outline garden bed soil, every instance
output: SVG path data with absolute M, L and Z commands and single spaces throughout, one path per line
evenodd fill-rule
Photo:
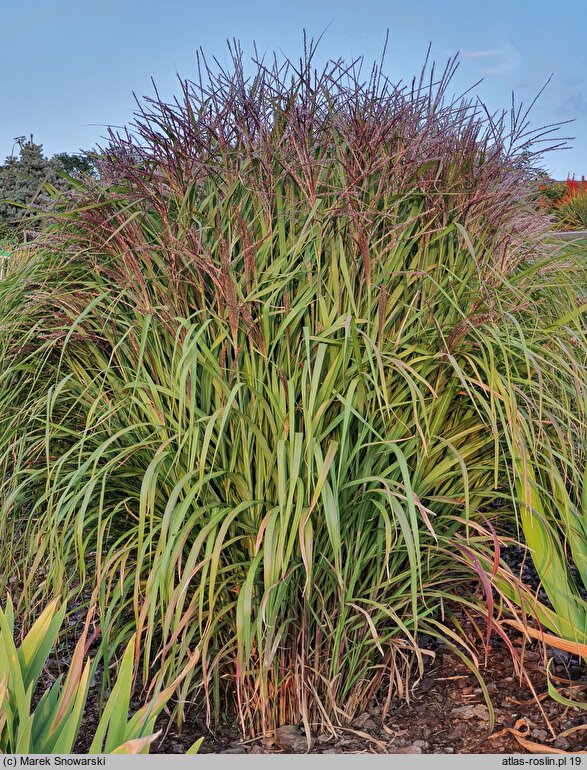
M 312 736 L 311 753 L 482 754 L 569 752 L 587 751 L 586 712 L 576 708 L 567 708 L 548 697 L 543 650 L 538 644 L 520 648 L 521 638 L 513 639 L 524 659 L 531 686 L 516 675 L 510 652 L 501 639 L 493 640 L 487 667 L 481 671 L 495 710 L 495 729 L 490 733 L 489 712 L 476 677 L 448 647 L 436 646 L 434 661 L 427 664 L 424 677 L 414 689 L 408 702 L 398 699 L 391 707 L 384 725 L 381 720 L 382 703 L 375 702 L 349 726 L 333 733 L 326 731 Z M 233 727 L 219 730 L 212 736 L 196 712 L 188 716 L 181 735 L 173 723 L 163 727 L 164 735 L 151 747 L 151 753 L 183 753 L 199 736 L 205 736 L 200 753 L 304 753 L 308 751 L 306 737 L 298 726 L 279 728 L 277 735 L 243 742 L 239 732 Z M 550 671 L 556 678 L 556 685 L 560 692 L 575 701 L 587 701 L 587 672 L 584 664 L 572 656 L 547 648 L 548 655 L 556 657 Z

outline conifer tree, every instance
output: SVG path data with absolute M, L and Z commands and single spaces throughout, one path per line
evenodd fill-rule
M 74 177 L 81 176 L 95 176 L 95 168 L 90 156 L 60 153 L 49 159 L 43 153 L 43 146 L 35 142 L 32 135 L 27 141 L 24 136 L 14 139 L 19 146 L 19 156 L 10 155 L 0 167 L 0 232 L 13 232 L 24 225 L 27 219 L 32 218 L 37 210 L 46 208 L 51 202 L 51 198 L 47 191 L 47 183 L 60 190 L 68 189 L 70 183 L 62 172 Z

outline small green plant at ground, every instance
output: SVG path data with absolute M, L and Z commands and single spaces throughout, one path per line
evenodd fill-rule
M 542 204 L 549 213 L 551 213 L 555 210 L 556 206 L 564 197 L 567 191 L 567 185 L 563 182 L 550 182 L 552 183 L 540 185 L 540 200 Z
M 69 754 L 73 751 L 82 721 L 91 680 L 96 666 L 85 655 L 88 623 L 75 648 L 66 677 L 59 676 L 43 694 L 34 709 L 32 705 L 47 658 L 54 646 L 65 616 L 65 606 L 56 599 L 47 605 L 18 647 L 14 641 L 14 608 L 9 596 L 4 609 L 0 609 L 0 753 L 25 754 Z M 162 691 L 129 719 L 130 700 L 133 682 L 134 637 L 130 639 L 124 653 L 118 673 L 98 724 L 89 750 L 90 754 L 125 754 L 148 753 L 149 745 L 160 735 L 154 731 L 155 721 L 173 692 L 173 688 Z M 198 744 L 193 745 L 190 753 L 197 751 Z

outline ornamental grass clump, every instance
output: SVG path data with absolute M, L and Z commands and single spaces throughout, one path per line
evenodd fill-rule
M 53 220 L 34 258 L 0 284 L 0 503 L 0 575 L 23 582 L 23 604 L 58 590 L 83 598 L 82 589 L 97 587 L 104 655 L 136 633 L 135 655 L 146 685 L 153 673 L 170 682 L 196 654 L 200 661 L 182 683 L 178 704 L 201 695 L 211 720 L 234 707 L 244 734 L 259 734 L 284 723 L 339 724 L 350 721 L 377 694 L 385 712 L 394 696 L 407 694 L 410 675 L 423 667 L 422 634 L 442 638 L 473 664 L 479 661 L 475 645 L 451 619 L 455 605 L 479 625 L 482 648 L 506 611 L 522 619 L 535 616 L 536 601 L 504 564 L 492 517 L 514 515 L 521 443 L 544 468 L 552 460 L 563 474 L 573 473 L 583 457 L 585 426 L 585 335 L 575 287 L 584 279 L 577 265 L 560 270 L 541 239 L 548 224 L 526 192 L 533 142 L 523 113 L 514 110 L 512 125 L 488 115 L 474 102 L 446 98 L 455 63 L 406 87 L 393 85 L 376 67 L 365 82 L 355 66 L 336 62 L 314 72 L 311 46 L 300 62 L 259 63 L 248 80 L 238 48 L 230 71 L 211 72 L 202 58 L 199 82 L 184 82 L 177 102 L 146 99 L 127 133 L 111 135 L 103 154 L 100 180 L 80 184 Z

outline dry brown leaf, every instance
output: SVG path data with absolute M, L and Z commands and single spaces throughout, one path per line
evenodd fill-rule
M 568 752 L 554 747 L 528 740 L 527 737 L 530 733 L 530 726 L 527 719 L 523 718 L 517 720 L 513 728 L 505 728 L 498 732 L 490 736 L 490 738 L 496 738 L 508 733 L 514 736 L 520 745 L 532 753 L 577 754 L 587 754 L 587 751 L 578 751 Z M 564 734 L 557 736 L 561 738 Z
M 563 738 L 574 733 L 575 732 L 583 730 L 587 730 L 587 724 L 578 725 L 570 728 L 560 733 L 556 738 Z
M 464 679 L 468 679 L 467 675 L 454 675 L 456 676 L 442 677 L 437 677 L 436 676 L 435 681 L 450 681 Z
M 582 657 L 587 658 L 587 645 L 577 642 L 573 642 L 533 628 L 511 619 L 503 619 L 500 623 L 509 625 L 528 636 L 550 646 Z
M 338 727 L 337 730 L 351 733 L 371 742 L 387 754 L 387 744 L 384 742 L 375 738 L 369 734 L 363 731 L 350 728 Z
M 524 700 L 517 700 L 511 696 L 507 696 L 504 698 L 505 702 L 512 703 L 516 705 L 523 706 L 530 706 L 536 703 L 536 701 L 542 702 L 550 697 L 548 692 L 536 695 L 536 697 Z

